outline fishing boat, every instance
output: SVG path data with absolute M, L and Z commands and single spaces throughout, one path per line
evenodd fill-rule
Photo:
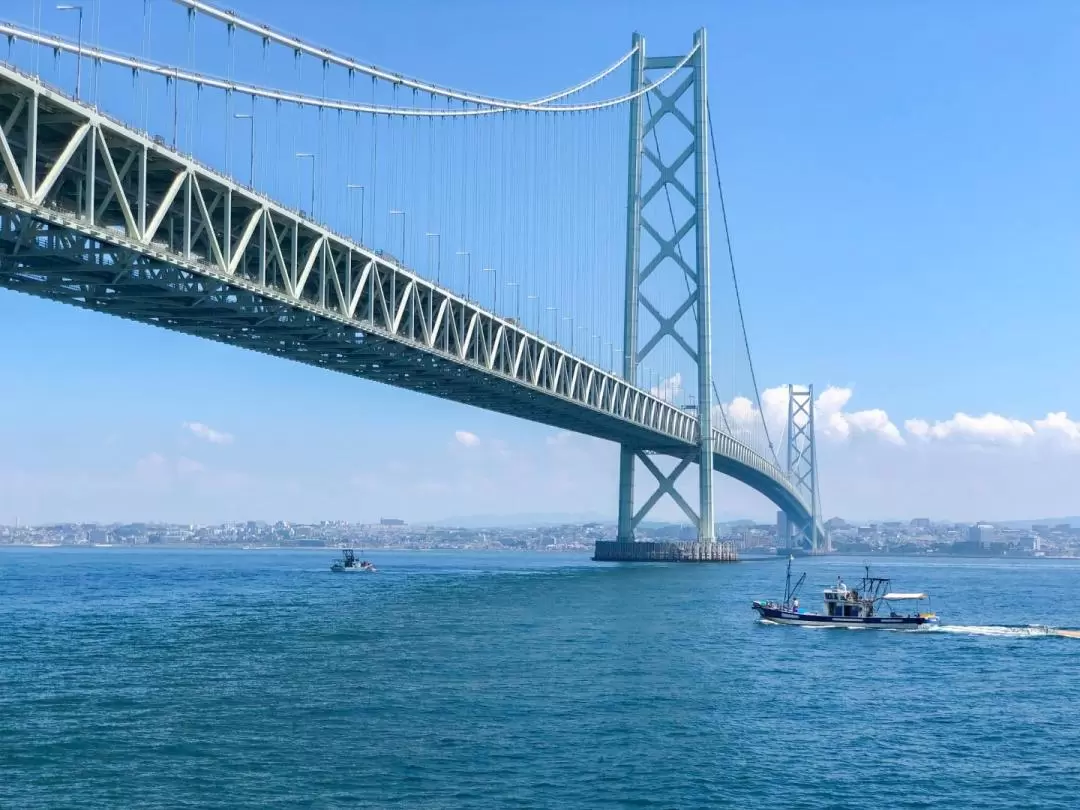
M 370 561 L 364 560 L 357 560 L 354 550 L 350 549 L 345 549 L 342 553 L 342 558 L 334 562 L 331 567 L 331 571 L 336 572 L 354 572 L 375 573 L 377 569 Z
M 849 627 L 895 629 L 916 629 L 925 625 L 937 623 L 938 619 L 930 608 L 929 597 L 926 593 L 904 593 L 891 591 L 891 579 L 871 576 L 869 566 L 865 570 L 865 575 L 857 587 L 849 588 L 838 576 L 837 585 L 824 589 L 824 613 L 815 613 L 801 608 L 797 594 L 806 577 L 805 572 L 792 588 L 791 583 L 791 565 L 793 557 L 789 556 L 784 601 L 753 601 L 752 608 L 764 620 L 772 623 L 822 627 Z M 924 599 L 927 603 L 927 610 L 921 610 Z M 912 604 L 914 609 L 903 610 L 904 606 Z

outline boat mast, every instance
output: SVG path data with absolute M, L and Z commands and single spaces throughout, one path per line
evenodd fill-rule
M 789 555 L 787 566 L 785 594 L 784 602 L 786 606 L 790 601 L 791 591 L 791 564 L 794 558 L 793 555 Z

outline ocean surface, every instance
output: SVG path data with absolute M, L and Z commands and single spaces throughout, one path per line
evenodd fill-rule
M 1077 808 L 1080 790 L 1080 639 L 1025 636 L 1005 625 L 1080 627 L 1080 562 L 1050 560 L 874 558 L 874 572 L 892 576 L 897 589 L 930 591 L 946 628 L 914 632 L 792 628 L 759 623 L 748 606 L 751 599 L 783 595 L 783 561 L 714 565 L 606 565 L 568 554 L 421 552 L 368 552 L 380 569 L 377 575 L 331 575 L 331 551 L 9 548 L 0 550 L 0 808 L 722 808 Z M 821 589 L 841 574 L 850 585 L 863 572 L 861 557 L 796 560 L 808 574 L 803 606 L 817 605 Z

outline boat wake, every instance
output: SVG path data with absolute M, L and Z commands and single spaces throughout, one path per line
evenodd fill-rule
M 1045 625 L 978 625 L 974 626 L 956 625 L 940 625 L 925 628 L 925 632 L 948 633 L 963 635 L 1014 638 L 1019 637 L 1063 637 L 1080 639 L 1080 630 L 1049 627 Z
M 908 633 L 944 633 L 958 635 L 1009 638 L 1032 637 L 1058 637 L 1080 639 L 1080 629 L 1055 628 L 1044 625 L 925 625 L 917 629 L 903 630 Z M 802 625 L 809 629 L 833 629 L 856 630 L 871 629 L 866 627 L 831 625 Z M 782 626 L 778 623 L 763 618 L 759 623 L 765 625 Z M 877 628 L 883 630 L 891 630 L 900 631 L 904 628 Z

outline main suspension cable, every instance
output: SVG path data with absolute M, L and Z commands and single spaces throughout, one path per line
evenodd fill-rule
M 713 159 L 714 173 L 716 179 L 728 254 L 741 329 L 757 406 L 765 432 L 765 436 L 770 452 L 777 467 L 781 467 L 770 435 L 753 364 L 747 332 L 734 259 L 731 238 L 718 163 L 714 129 L 712 124 L 711 109 L 707 104 L 707 122 Z
M 274 30 L 268 26 L 247 20 L 228 10 L 218 8 L 201 0 L 173 0 L 178 4 L 223 22 L 227 25 L 245 30 L 258 36 L 266 42 L 273 42 L 288 48 L 296 53 L 311 56 L 324 62 L 423 92 L 463 102 L 507 110 L 532 110 L 582 91 L 605 79 L 629 60 L 639 50 L 638 45 L 632 48 L 616 62 L 601 72 L 572 87 L 529 102 L 520 102 L 461 91 L 412 78 L 372 65 L 363 63 Z

